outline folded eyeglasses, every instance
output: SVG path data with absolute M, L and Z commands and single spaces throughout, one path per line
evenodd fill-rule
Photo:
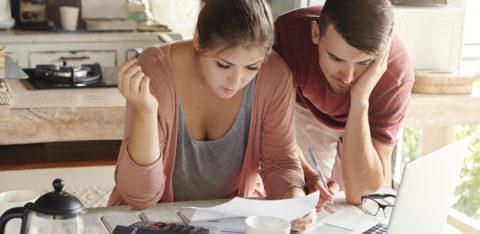
M 364 213 L 369 215 L 376 216 L 380 210 L 380 208 L 383 212 L 384 217 L 386 218 L 390 217 L 390 216 L 392 212 L 394 203 L 395 195 L 389 194 L 368 194 L 370 195 L 365 195 L 360 198 L 362 198 L 362 202 L 361 207 Z

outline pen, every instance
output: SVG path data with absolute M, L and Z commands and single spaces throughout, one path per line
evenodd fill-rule
M 328 187 L 326 182 L 325 181 L 324 176 L 319 165 L 317 160 L 317 156 L 313 148 L 308 148 L 308 150 L 313 162 L 321 181 L 324 187 L 328 190 Z M 332 208 L 327 205 L 324 208 L 328 210 L 331 214 L 335 212 Z M 333 204 L 333 201 L 330 203 Z
M 189 221 L 187 221 L 188 219 L 180 212 L 182 211 L 178 211 L 176 214 L 185 226 L 189 226 Z
M 308 148 L 309 153 L 312 159 L 314 165 L 317 171 L 318 175 L 319 176 L 322 183 L 324 187 L 328 190 L 328 187 L 325 181 L 324 176 L 321 170 L 317 160 L 317 156 L 315 152 L 312 148 Z

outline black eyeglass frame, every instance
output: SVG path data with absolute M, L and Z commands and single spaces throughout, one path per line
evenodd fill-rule
M 395 195 L 391 194 L 380 194 L 376 193 L 378 194 L 372 194 L 361 196 L 362 201 L 361 206 L 363 212 L 368 215 L 376 216 L 378 213 L 381 208 L 386 219 L 385 207 L 392 207 L 393 209 L 393 205 L 389 204 L 383 204 L 377 201 L 376 199 L 383 199 L 391 197 L 395 199 L 396 197 Z M 372 214 L 366 211 L 363 204 L 364 203 L 364 199 L 368 199 L 373 201 L 378 204 L 378 208 L 379 207 L 375 213 L 376 214 Z

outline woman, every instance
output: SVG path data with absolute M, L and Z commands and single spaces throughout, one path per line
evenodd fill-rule
M 273 41 L 273 26 L 270 11 L 264 0 L 208 0 L 199 14 L 195 36 L 192 41 L 182 41 L 146 49 L 137 60 L 129 60 L 120 66 L 118 72 L 118 88 L 127 100 L 126 126 L 115 175 L 116 183 L 108 205 L 127 204 L 138 209 L 150 208 L 159 202 L 228 198 L 236 196 L 246 197 L 257 196 L 258 174 L 262 178 L 267 198 L 276 199 L 305 196 L 303 173 L 296 154 L 297 148 L 294 140 L 293 117 L 294 92 L 290 70 L 277 54 L 271 52 Z M 301 230 L 313 221 L 315 213 L 294 222 L 292 229 Z

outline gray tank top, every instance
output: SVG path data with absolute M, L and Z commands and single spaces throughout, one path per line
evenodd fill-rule
M 191 137 L 187 129 L 181 104 L 179 104 L 179 112 L 176 155 L 175 164 L 172 181 L 173 187 L 174 201 L 202 200 L 207 199 L 218 199 L 225 198 L 238 189 L 239 172 L 242 165 L 245 149 L 248 137 L 255 79 L 248 85 L 239 110 L 233 125 L 225 135 L 218 139 L 210 141 L 200 141 Z

